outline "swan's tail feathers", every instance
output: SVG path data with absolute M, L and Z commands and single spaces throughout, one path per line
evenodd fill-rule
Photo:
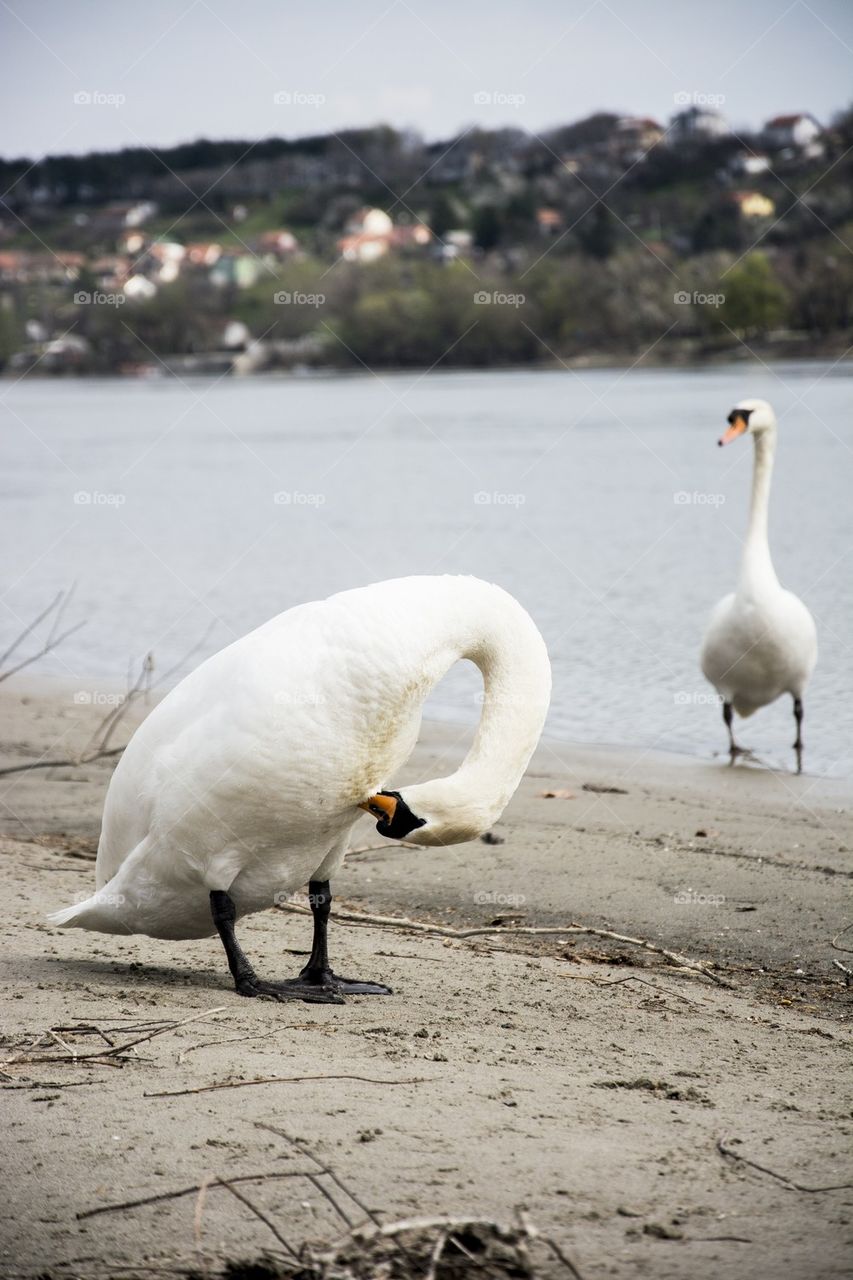
M 125 900 L 123 895 L 105 889 L 97 892 L 88 898 L 56 912 L 49 914 L 46 918 L 54 925 L 65 928 L 80 928 L 97 932 L 124 934 L 133 932 L 124 921 L 122 910 Z

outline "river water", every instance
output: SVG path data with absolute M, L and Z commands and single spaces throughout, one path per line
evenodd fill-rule
M 730 406 L 746 394 L 772 402 L 781 423 L 771 506 L 771 544 L 779 579 L 804 599 L 816 617 L 822 653 L 806 704 L 807 767 L 837 776 L 849 769 L 853 748 L 853 637 L 852 364 L 803 363 L 669 370 L 521 371 L 187 380 L 24 380 L 0 385 L 4 464 L 0 492 L 5 571 L 0 639 L 7 641 L 63 587 L 77 583 L 66 621 L 87 623 L 37 668 L 89 691 L 122 677 L 150 649 L 164 671 L 208 632 L 198 659 L 295 603 L 373 580 L 417 573 L 469 572 L 502 583 L 530 609 L 549 643 L 556 675 L 549 734 L 571 740 L 667 749 L 709 756 L 726 742 L 719 712 L 698 668 L 698 653 L 707 613 L 734 586 L 747 513 L 753 447 L 747 439 L 715 447 Z M 771 763 L 790 763 L 793 721 L 786 698 L 742 726 L 741 738 Z M 461 722 L 477 718 L 479 677 L 465 666 L 433 692 L 427 714 Z

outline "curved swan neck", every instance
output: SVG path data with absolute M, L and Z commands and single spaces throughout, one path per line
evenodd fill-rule
M 538 629 L 521 606 L 500 588 L 470 580 L 460 580 L 464 585 L 454 603 L 453 658 L 473 660 L 483 675 L 482 713 L 471 748 L 455 774 L 403 789 L 411 810 L 427 819 L 427 826 L 410 834 L 413 843 L 452 843 L 476 837 L 496 822 L 518 785 L 541 735 L 550 699 L 551 675 L 547 650 Z
M 754 460 L 749 522 L 743 553 L 739 589 L 753 592 L 767 585 L 778 585 L 770 553 L 768 537 L 768 518 L 771 481 L 776 445 L 776 433 L 774 429 L 761 431 L 754 436 Z
M 517 629 L 508 627 L 489 635 L 463 655 L 473 661 L 480 670 L 484 681 L 482 713 L 472 746 L 454 778 L 465 786 L 478 788 L 481 797 L 489 796 L 502 809 L 517 786 L 540 736 L 550 697 L 550 671 L 544 644 L 529 619 L 523 614 L 523 621 L 529 625 Z

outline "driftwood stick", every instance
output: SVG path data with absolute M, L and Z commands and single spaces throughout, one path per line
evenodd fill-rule
M 853 921 L 842 928 L 831 940 L 830 945 L 833 949 L 844 952 L 853 953 L 853 948 L 841 946 L 837 940 L 853 929 Z
M 160 1193 L 122 1202 L 113 1203 L 78 1212 L 75 1216 L 80 1220 L 108 1213 L 131 1209 L 180 1198 L 200 1192 L 204 1188 L 209 1191 L 219 1185 L 218 1179 L 207 1176 L 202 1182 L 167 1192 Z M 257 1174 L 238 1175 L 229 1179 L 230 1183 L 250 1182 L 305 1177 L 305 1170 L 289 1170 Z
M 75 1063 L 89 1061 L 105 1063 L 139 1044 L 146 1042 L 160 1035 L 172 1032 L 188 1024 L 226 1010 L 226 1006 L 219 1006 L 193 1015 L 177 1022 L 170 1022 L 122 1044 L 80 1055 L 71 1049 L 69 1055 L 47 1055 L 39 1057 L 18 1058 L 14 1065 L 24 1065 L 40 1063 L 52 1063 L 69 1060 Z
M 381 1226 L 381 1221 L 377 1214 L 372 1210 L 355 1194 L 347 1187 L 331 1167 L 314 1154 L 307 1146 L 298 1142 L 283 1130 L 277 1127 L 264 1122 L 256 1121 L 255 1127 L 272 1133 L 284 1139 L 291 1147 L 295 1151 L 311 1160 L 318 1168 L 330 1178 L 333 1182 L 366 1216 L 377 1228 Z
M 341 923 L 384 928 L 396 928 L 460 940 L 487 935 L 507 936 L 590 935 L 605 938 L 641 948 L 664 957 L 677 967 L 698 973 L 721 986 L 731 989 L 733 985 L 700 963 L 644 939 L 618 933 L 614 931 L 571 923 L 565 926 L 480 926 L 461 929 L 418 921 L 405 917 L 387 917 L 338 908 L 332 911 L 333 918 Z M 310 909 L 295 903 L 278 903 L 276 909 L 307 915 Z
M 193 1233 L 196 1250 L 202 1255 L 202 1224 L 205 1203 L 209 1184 L 214 1180 L 212 1176 L 205 1175 L 198 1188 L 193 1218 Z M 206 1267 L 202 1256 L 202 1265 Z
M 293 1258 L 297 1258 L 297 1253 L 280 1232 L 275 1224 L 269 1216 L 233 1185 L 230 1181 L 217 1176 L 216 1183 L 228 1190 L 231 1194 L 248 1208 L 259 1220 L 265 1224 L 282 1246 Z
M 349 1080 L 382 1085 L 401 1085 L 423 1083 L 425 1078 L 410 1078 L 395 1080 L 381 1079 L 349 1074 L 328 1074 L 285 1077 L 276 1076 L 242 1081 L 215 1082 L 211 1084 L 181 1090 L 143 1093 L 143 1098 L 155 1098 L 184 1096 L 219 1090 L 277 1083 L 295 1083 L 317 1081 Z
M 573 1262 L 567 1256 L 556 1242 L 549 1237 L 541 1236 L 540 1238 L 543 1242 L 566 1268 L 575 1280 L 583 1280 L 583 1277 Z
M 328 1201 L 333 1208 L 342 1219 L 348 1228 L 352 1229 L 354 1225 L 353 1221 L 327 1188 L 322 1184 L 319 1174 L 307 1173 L 306 1178 Z
M 734 1151 L 728 1146 L 723 1138 L 718 1138 L 716 1145 L 719 1153 L 723 1156 L 751 1167 L 770 1176 L 789 1188 L 806 1193 L 819 1193 L 853 1188 L 853 1182 L 823 1186 L 807 1186 L 754 1161 Z
M 42 612 L 37 615 L 17 636 L 6 650 L 0 656 L 0 668 L 8 660 L 21 644 L 33 631 L 60 603 L 65 595 L 65 591 L 60 591 Z

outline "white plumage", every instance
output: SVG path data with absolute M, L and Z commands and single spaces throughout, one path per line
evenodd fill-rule
M 469 657 L 484 673 L 484 699 L 480 725 L 469 755 L 455 775 L 395 792 L 421 824 L 405 836 L 412 844 L 447 844 L 474 838 L 494 824 L 516 788 L 541 733 L 550 695 L 550 667 L 542 637 L 523 608 L 502 589 L 472 577 L 408 577 L 349 591 L 288 610 L 207 660 L 166 696 L 135 733 L 114 774 L 106 800 L 96 868 L 96 894 L 52 917 L 55 923 L 108 932 L 142 933 L 161 938 L 196 938 L 214 933 L 210 891 L 227 892 L 239 916 L 267 908 L 308 881 L 327 882 L 342 862 L 359 808 L 387 784 L 415 747 L 425 697 L 455 661 Z
M 712 612 L 702 648 L 701 663 L 704 674 L 722 696 L 732 759 L 739 753 L 731 727 L 731 709 L 746 717 L 786 693 L 793 695 L 797 730 L 796 749 L 798 772 L 801 768 L 802 746 L 801 733 L 802 697 L 818 656 L 815 624 L 803 601 L 780 585 L 771 560 L 767 524 L 769 496 L 777 433 L 776 419 L 770 406 L 764 400 L 750 399 L 741 401 L 729 415 L 729 428 L 719 443 L 725 443 L 743 433 L 754 436 L 755 453 L 750 515 L 737 590 L 723 598 Z

